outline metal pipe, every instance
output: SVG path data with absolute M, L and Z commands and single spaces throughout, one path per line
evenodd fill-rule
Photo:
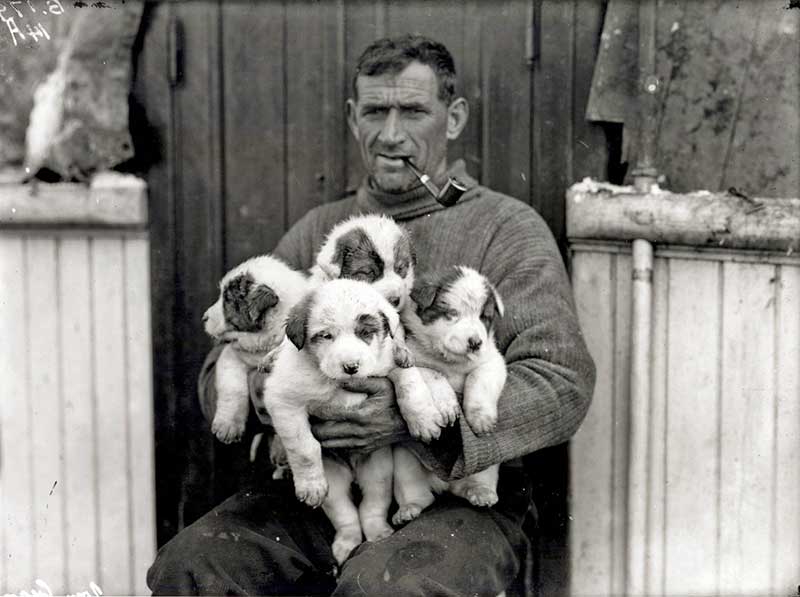
M 638 239 L 633 241 L 630 377 L 630 422 L 628 476 L 628 495 L 626 595 L 642 595 L 646 593 L 647 557 L 647 522 L 648 500 L 647 474 L 649 453 L 649 419 L 651 387 L 652 329 L 653 246 L 647 240 Z

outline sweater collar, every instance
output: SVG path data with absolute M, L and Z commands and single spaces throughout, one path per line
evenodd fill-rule
M 372 185 L 372 180 L 368 176 L 362 183 L 357 192 L 356 203 L 361 210 L 366 213 L 381 213 L 391 216 L 396 219 L 406 219 L 445 209 L 432 197 L 421 183 L 406 192 L 397 194 L 383 192 Z M 459 203 L 478 197 L 480 188 L 476 181 L 467 174 L 464 161 L 459 159 L 450 166 L 442 179 L 434 181 L 440 189 L 450 176 L 456 178 L 467 187 L 467 191 L 460 199 Z

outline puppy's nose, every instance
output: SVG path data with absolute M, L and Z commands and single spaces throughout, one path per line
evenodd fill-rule
M 479 350 L 482 345 L 482 341 L 479 337 L 473 336 L 468 339 L 468 347 L 470 351 L 475 352 Z
M 391 305 L 396 308 L 400 305 L 400 297 L 398 296 L 391 296 L 387 299 Z
M 359 365 L 356 361 L 351 363 L 346 363 L 342 365 L 343 371 L 349 375 L 353 375 L 358 372 Z

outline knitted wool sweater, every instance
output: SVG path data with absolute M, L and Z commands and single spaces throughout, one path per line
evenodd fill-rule
M 297 269 L 306 270 L 313 265 L 316 253 L 329 230 L 338 222 L 354 214 L 381 213 L 389 215 L 409 229 L 418 259 L 417 273 L 452 265 L 467 265 L 480 271 L 497 287 L 507 311 L 495 326 L 496 341 L 507 362 L 508 378 L 500 402 L 496 432 L 477 438 L 462 417 L 457 427 L 444 430 L 440 439 L 427 446 L 415 444 L 413 450 L 443 478 L 457 478 L 570 439 L 587 412 L 595 380 L 594 364 L 588 352 L 577 319 L 567 275 L 553 238 L 543 219 L 527 204 L 478 185 L 461 170 L 461 163 L 450 170 L 470 187 L 455 207 L 443 208 L 420 186 L 402 195 L 381 194 L 365 183 L 354 194 L 311 210 L 283 237 L 274 253 Z

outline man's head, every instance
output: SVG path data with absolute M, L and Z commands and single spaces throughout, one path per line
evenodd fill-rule
M 443 176 L 447 165 L 447 142 L 459 136 L 467 121 L 468 107 L 465 98 L 455 97 L 455 70 L 452 57 L 443 45 L 424 37 L 408 35 L 396 38 L 378 40 L 369 46 L 359 58 L 353 83 L 353 98 L 347 101 L 348 124 L 359 145 L 365 166 L 375 185 L 383 191 L 397 194 L 420 184 L 401 158 L 410 158 L 419 169 L 435 178 Z

